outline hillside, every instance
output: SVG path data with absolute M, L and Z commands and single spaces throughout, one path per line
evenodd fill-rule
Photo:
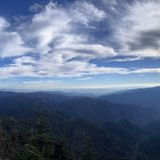
M 110 101 L 111 102 L 115 103 L 130 104 L 140 105 L 140 106 L 153 108 L 160 109 L 160 87 L 152 87 L 154 88 L 137 89 L 125 91 L 121 93 L 117 93 L 109 95 L 104 95 L 100 97 L 101 99 Z
M 160 124 L 159 121 L 160 114 L 157 110 L 132 104 L 118 104 L 107 101 L 100 98 L 93 97 L 69 96 L 61 93 L 45 92 L 25 93 L 1 92 L 0 103 L 0 158 L 4 160 L 65 160 L 117 160 L 121 159 L 126 160 L 149 160 L 160 159 L 159 150 L 159 146 L 160 132 L 159 128 Z
M 53 111 L 58 110 L 70 116 L 77 118 L 81 118 L 88 121 L 93 122 L 106 123 L 104 122 L 111 121 L 117 121 L 122 119 L 126 119 L 134 123 L 142 125 L 147 123 L 151 121 L 159 119 L 159 117 L 160 113 L 156 110 L 135 105 L 123 104 L 117 104 L 108 102 L 108 101 L 97 98 L 81 97 L 74 97 L 61 94 L 59 94 L 38 92 L 36 93 L 16 93 L 13 95 L 6 96 L 6 93 L 4 93 L 4 97 L 0 97 L 0 113 L 1 115 L 5 114 L 9 116 L 16 116 L 21 117 L 28 116 L 32 114 L 37 110 L 47 110 L 52 112 Z

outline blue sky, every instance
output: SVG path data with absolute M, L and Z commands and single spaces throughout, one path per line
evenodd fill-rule
M 0 3 L 0 89 L 37 90 L 72 89 L 77 88 L 131 88 L 156 86 L 160 84 L 160 2 L 159 0 L 75 0 L 55 0 L 51 1 L 43 0 L 1 0 Z

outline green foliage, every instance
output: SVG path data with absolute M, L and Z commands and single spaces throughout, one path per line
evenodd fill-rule
M 18 129 L 18 125 L 14 125 L 10 126 L 10 123 L 5 123 L 7 122 L 11 122 L 7 120 L 9 119 L 5 119 L 3 125 L 4 130 L 0 129 L 0 157 L 6 157 L 13 160 L 72 160 L 72 157 L 69 155 L 72 155 L 67 148 L 67 146 L 63 141 L 59 142 L 60 141 L 50 134 L 47 127 L 46 122 L 39 118 L 36 122 L 32 121 L 32 123 L 35 123 L 33 128 L 29 128 L 29 130 L 25 130 L 25 132 L 22 131 L 24 130 Z M 19 123 L 17 119 L 13 122 L 17 122 Z
M 97 154 L 95 149 L 94 148 L 93 143 L 92 145 L 92 140 L 89 138 L 87 138 L 84 140 L 83 149 L 81 154 L 81 158 L 79 159 L 84 160 L 97 160 Z
M 138 127 L 137 125 L 133 124 L 126 120 L 122 120 L 115 122 L 108 122 L 104 124 L 94 123 L 94 124 L 81 119 L 77 119 L 67 116 L 59 111 L 49 112 L 43 110 L 39 110 L 37 115 L 35 112 L 31 117 L 27 117 L 22 118 L 18 117 L 9 117 L 5 116 L 0 118 L 0 159 L 15 160 L 160 160 L 160 138 L 159 129 L 154 127 L 159 125 L 157 123 L 154 126 L 153 124 L 149 127 L 150 132 L 148 132 L 148 133 Z M 152 131 L 151 130 L 155 133 L 155 128 L 158 134 L 149 133 Z
M 73 156 L 71 152 L 69 152 L 69 148 L 68 150 L 67 145 L 65 141 L 62 141 L 58 143 L 55 145 L 55 152 L 54 159 L 57 160 L 72 160 L 73 158 Z

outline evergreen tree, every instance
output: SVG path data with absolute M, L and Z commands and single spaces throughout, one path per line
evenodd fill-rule
M 55 146 L 55 154 L 54 159 L 57 160 L 73 160 L 73 156 L 71 152 L 69 150 L 67 145 L 65 141 L 62 141 L 58 142 Z
M 97 154 L 93 144 L 91 138 L 87 137 L 84 141 L 83 147 L 80 160 L 97 160 Z

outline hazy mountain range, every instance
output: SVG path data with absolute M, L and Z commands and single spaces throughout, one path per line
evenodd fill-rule
M 121 159 L 126 160 L 130 159 L 133 160 L 156 160 L 160 159 L 160 144 L 160 112 L 159 108 L 160 94 L 160 87 L 156 87 L 154 88 L 138 89 L 119 92 L 113 94 L 93 97 L 84 95 L 67 94 L 62 92 L 40 92 L 24 93 L 8 92 L 0 91 L 0 157 L 11 160 L 30 160 L 28 159 L 39 160 L 41 158 L 61 160 L 63 154 L 63 160 L 85 160 L 87 154 L 89 160 L 117 160 Z M 45 126 L 41 125 L 45 122 Z M 55 147 L 55 151 L 51 150 Z M 41 124 L 38 122 L 44 122 Z
M 60 92 L 40 92 L 26 93 L 4 92 L 0 92 L 0 112 L 1 114 L 5 113 L 10 115 L 14 114 L 18 114 L 20 116 L 29 112 L 34 109 L 42 108 L 43 109 L 53 110 L 57 110 L 61 111 L 70 116 L 81 118 L 93 122 L 101 122 L 114 121 L 122 119 L 126 119 L 139 124 L 147 123 L 148 122 L 159 118 L 160 98 L 160 87 L 154 87 L 156 88 L 151 88 L 131 90 L 124 92 L 120 92 L 109 95 L 105 95 L 98 97 L 87 97 L 86 95 L 82 96 L 73 94 L 73 95 Z
M 160 109 L 160 87 L 154 87 L 152 88 L 138 89 L 130 90 L 123 92 L 121 92 L 109 95 L 105 95 L 101 96 L 101 100 L 102 99 L 108 100 L 115 103 L 129 104 L 133 104 L 140 105 L 140 106 L 153 108 Z

